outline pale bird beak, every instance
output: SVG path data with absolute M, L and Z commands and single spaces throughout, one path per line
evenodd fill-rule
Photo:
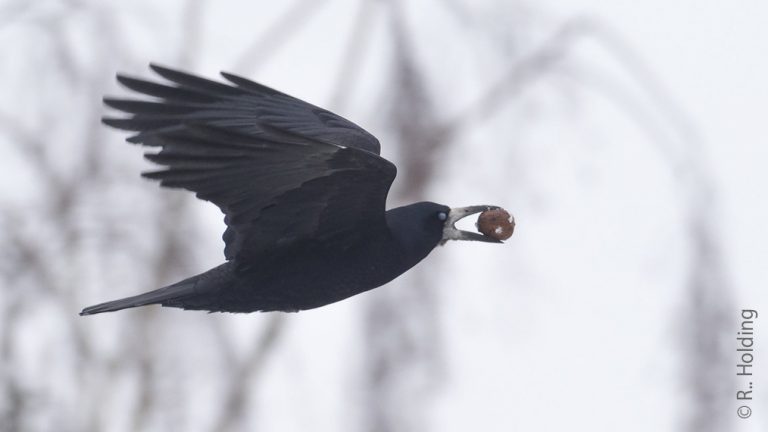
M 458 221 L 468 216 L 490 210 L 496 210 L 501 208 L 497 206 L 485 205 L 478 205 L 474 206 L 455 208 L 451 208 L 444 224 L 443 234 L 441 244 L 443 244 L 449 240 L 464 240 L 479 241 L 493 243 L 503 243 L 502 241 L 489 237 L 479 233 L 461 230 L 456 228 L 455 225 Z

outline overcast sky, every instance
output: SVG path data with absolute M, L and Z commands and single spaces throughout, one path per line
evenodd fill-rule
M 601 25 L 620 45 L 602 44 L 586 38 L 561 63 L 533 81 L 511 102 L 457 139 L 426 198 L 455 206 L 486 203 L 501 204 L 517 216 L 517 232 L 504 246 L 448 244 L 421 264 L 439 284 L 444 363 L 439 366 L 440 385 L 431 392 L 425 407 L 428 428 L 440 432 L 475 430 L 504 431 L 678 431 L 685 416 L 685 363 L 679 354 L 688 337 L 684 321 L 689 299 L 684 284 L 689 256 L 685 193 L 687 162 L 676 163 L 681 155 L 693 153 L 714 189 L 707 206 L 724 249 L 734 335 L 731 347 L 735 375 L 736 335 L 740 309 L 756 309 L 768 317 L 768 203 L 765 188 L 768 183 L 768 78 L 768 3 L 755 0 L 727 4 L 721 1 L 547 1 L 528 6 L 515 2 L 453 2 L 446 3 L 467 7 L 470 19 L 460 22 L 437 1 L 407 2 L 407 18 L 438 114 L 447 119 L 460 112 L 506 71 L 506 66 L 542 43 L 563 23 L 579 16 Z M 382 114 L 388 103 L 387 71 L 390 50 L 385 19 L 371 19 L 370 47 L 362 56 L 359 80 L 350 81 L 345 98 L 338 95 L 341 62 L 357 11 L 356 1 L 326 1 L 277 52 L 257 46 L 252 55 L 243 56 L 285 9 L 234 0 L 209 2 L 200 33 L 200 54 L 189 67 L 211 77 L 220 70 L 234 71 L 347 116 L 382 139 L 382 154 L 397 161 L 396 148 L 387 145 L 388 130 Z M 360 323 L 364 306 L 383 295 L 376 290 L 334 305 L 289 316 L 289 325 L 252 401 L 253 425 L 266 430 L 355 430 L 360 419 L 347 407 L 362 397 Z M 173 67 L 178 60 L 178 2 L 168 2 L 151 18 L 137 19 L 152 7 L 138 7 L 122 17 L 135 63 L 114 66 L 135 75 L 147 75 L 144 64 L 153 61 Z M 768 377 L 766 339 L 759 335 L 755 412 L 750 420 L 737 419 L 735 395 L 731 398 L 734 430 L 748 432 L 768 429 Z M 199 205 L 205 231 L 199 236 L 211 251 L 202 253 L 201 266 L 212 266 L 221 262 L 221 213 L 211 205 Z M 263 315 L 226 317 L 234 338 L 247 346 Z M 182 339 L 177 345 L 200 370 L 189 381 L 207 385 L 206 365 L 195 340 Z M 12 180 L 17 175 L 6 159 L 3 199 L 24 200 Z M 162 310 L 183 325 L 202 318 L 190 312 Z M 189 395 L 201 420 L 209 413 L 206 396 Z M 89 321 L 108 330 L 118 318 L 106 315 Z M 160 42 L 144 26 L 169 29 Z M 402 405 L 419 402 L 420 394 L 404 395 Z M 159 330 L 158 338 L 179 339 L 171 330 Z M 6 113 L 13 110 L 13 101 L 0 101 Z M 762 314 L 756 323 L 762 334 Z

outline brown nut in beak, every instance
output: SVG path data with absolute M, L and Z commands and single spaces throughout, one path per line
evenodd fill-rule
M 496 209 L 488 210 L 481 213 L 476 224 L 477 227 L 480 232 L 489 237 L 499 240 L 505 240 L 511 237 L 514 231 L 515 225 L 514 217 L 509 214 L 506 210 L 499 208 Z

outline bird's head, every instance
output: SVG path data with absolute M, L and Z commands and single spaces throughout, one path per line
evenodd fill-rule
M 426 255 L 438 244 L 443 244 L 450 240 L 464 240 L 479 241 L 491 243 L 502 243 L 501 241 L 479 233 L 457 229 L 455 225 L 460 220 L 468 216 L 488 210 L 500 209 L 496 206 L 482 205 L 454 208 L 431 202 L 421 202 L 390 210 L 387 214 L 388 223 L 392 231 L 404 247 L 408 254 L 421 258 Z

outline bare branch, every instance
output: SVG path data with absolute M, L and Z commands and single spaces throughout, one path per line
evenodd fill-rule
M 48 186 L 58 184 L 59 180 L 50 169 L 45 150 L 45 145 L 41 137 L 31 131 L 21 126 L 20 122 L 14 119 L 9 115 L 5 113 L 0 113 L 0 133 L 6 134 L 14 144 L 14 148 L 27 158 L 27 160 L 40 176 L 47 179 Z
M 570 20 L 564 24 L 548 39 L 530 54 L 521 60 L 515 62 L 497 83 L 489 87 L 478 99 L 449 120 L 443 122 L 436 135 L 442 140 L 448 140 L 454 138 L 469 127 L 477 125 L 494 114 L 518 92 L 525 88 L 534 80 L 541 78 L 543 74 L 563 59 L 565 55 L 569 53 L 575 43 L 584 36 L 591 33 L 591 27 L 584 25 L 588 22 L 581 18 Z
M 676 177 L 684 189 L 689 233 L 692 244 L 687 286 L 693 301 L 684 322 L 694 336 L 685 356 L 686 360 L 690 393 L 694 408 L 686 424 L 690 431 L 716 431 L 728 429 L 728 424 L 722 407 L 726 407 L 727 383 L 733 377 L 723 372 L 727 369 L 727 355 L 722 348 L 727 335 L 727 311 L 730 305 L 729 284 L 721 254 L 722 246 L 716 229 L 711 222 L 716 211 L 713 199 L 713 183 L 701 151 L 702 138 L 685 113 L 633 49 L 614 31 L 605 25 L 589 19 L 577 19 L 568 22 L 540 48 L 520 62 L 515 64 L 500 82 L 490 88 L 478 101 L 452 120 L 444 124 L 441 136 L 447 139 L 490 116 L 528 83 L 550 70 L 572 50 L 576 42 L 588 39 L 595 42 L 617 61 L 651 100 L 654 117 L 642 105 L 618 86 L 611 86 L 608 79 L 582 76 L 582 82 L 600 91 L 639 124 L 651 136 L 649 142 L 655 145 L 665 157 L 673 173 L 685 173 L 683 177 Z M 656 126 L 661 120 L 672 127 L 668 133 Z M 719 379 L 702 380 L 705 376 Z
M 421 269 L 416 268 L 379 294 L 376 302 L 368 305 L 364 322 L 365 332 L 367 400 L 364 429 L 373 432 L 408 431 L 424 430 L 425 418 L 423 407 L 437 380 L 442 356 L 437 293 L 429 278 L 424 278 Z M 426 83 L 423 69 L 418 64 L 409 28 L 400 2 L 391 1 L 390 34 L 393 40 L 392 100 L 398 101 L 390 107 L 389 120 L 399 147 L 401 170 L 399 185 L 393 192 L 398 201 L 412 201 L 422 199 L 431 183 L 438 158 L 450 146 L 435 139 L 432 133 L 436 128 L 437 113 Z M 420 401 L 406 407 L 399 404 L 402 394 L 418 394 L 413 400 Z M 423 378 L 417 385 L 404 378 L 415 375 Z
M 249 393 L 254 381 L 258 379 L 265 368 L 270 355 L 274 350 L 277 341 L 285 328 L 284 315 L 279 313 L 275 313 L 268 316 L 265 328 L 259 336 L 250 353 L 240 362 L 239 366 L 231 371 L 227 395 L 218 418 L 211 430 L 215 432 L 222 432 L 234 430 L 237 425 L 245 419 L 246 409 Z
M 373 17 L 372 10 L 376 5 L 373 0 L 360 0 L 351 36 L 348 37 L 344 55 L 338 70 L 336 82 L 333 88 L 335 89 L 331 98 L 330 106 L 337 110 L 341 110 L 345 107 L 359 77 L 362 56 L 370 40 L 371 31 L 373 27 L 371 23 Z

